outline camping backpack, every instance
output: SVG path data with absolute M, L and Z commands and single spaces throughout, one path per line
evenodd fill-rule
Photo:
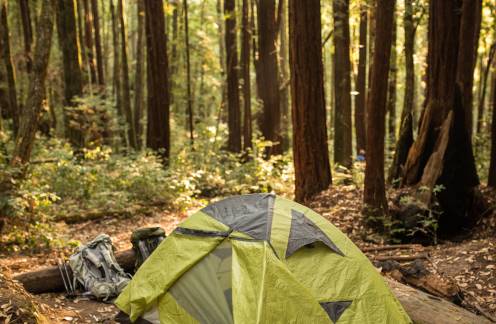
M 87 294 L 93 296 L 99 300 L 107 301 L 111 298 L 117 296 L 124 288 L 128 283 L 130 279 L 130 275 L 126 274 L 117 262 L 113 253 L 112 243 L 110 237 L 105 234 L 100 234 L 91 242 L 78 248 L 78 251 L 69 258 L 69 264 L 73 273 L 74 288 L 78 283 L 83 287 Z
M 150 227 L 148 228 L 142 228 L 138 229 L 133 232 L 131 237 L 131 241 L 136 257 L 135 268 L 135 272 L 143 263 L 166 237 L 165 232 L 162 228 L 158 227 Z

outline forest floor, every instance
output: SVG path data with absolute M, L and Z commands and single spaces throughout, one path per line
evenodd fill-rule
M 424 254 L 428 255 L 427 261 L 429 270 L 456 283 L 464 295 L 463 306 L 474 311 L 481 311 L 490 317 L 496 317 L 496 211 L 482 221 L 470 236 L 458 242 L 441 242 L 437 245 L 424 247 L 416 245 L 411 249 L 400 249 L 381 251 L 369 251 L 385 244 L 379 237 L 370 232 L 363 226 L 360 213 L 362 192 L 354 185 L 349 186 L 335 186 L 316 197 L 308 205 L 328 219 L 352 239 L 356 245 L 369 252 L 365 252 L 372 261 L 376 256 Z M 102 232 L 110 235 L 117 250 L 123 250 L 132 247 L 129 240 L 132 230 L 142 226 L 162 226 L 168 234 L 189 214 L 196 208 L 182 213 L 165 212 L 157 210 L 153 213 L 126 219 L 106 218 L 70 225 L 61 222 L 57 224 L 57 232 L 64 238 L 87 242 Z M 62 294 L 44 294 L 34 297 L 23 292 L 35 305 L 39 312 L 44 314 L 48 323 L 112 323 L 117 310 L 112 304 L 105 304 L 80 298 L 68 299 Z M 5 279 L 20 273 L 56 264 L 58 258 L 70 256 L 70 248 L 61 248 L 45 253 L 27 255 L 13 254 L 0 254 L 0 295 L 5 296 L 0 298 L 0 321 L 13 305 L 16 296 L 6 297 L 2 292 L 9 291 L 17 295 L 21 289 L 16 283 Z M 492 205 L 496 205 L 496 192 L 486 194 L 492 201 Z M 34 312 L 25 306 L 17 306 L 20 313 Z

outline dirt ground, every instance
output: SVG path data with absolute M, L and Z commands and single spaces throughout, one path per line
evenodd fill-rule
M 453 281 L 460 287 L 464 297 L 463 305 L 470 310 L 481 311 L 490 317 L 496 317 L 496 213 L 493 212 L 481 222 L 471 237 L 460 242 L 441 242 L 437 245 L 428 247 L 416 246 L 414 250 L 408 249 L 398 249 L 389 251 L 365 252 L 369 257 L 393 255 L 410 255 L 418 253 L 427 253 L 427 260 L 430 270 Z M 384 245 L 379 237 L 366 230 L 361 221 L 361 192 L 354 185 L 337 187 L 324 192 L 308 204 L 347 234 L 361 249 Z M 198 208 L 194 208 L 184 213 L 156 212 L 148 216 L 137 216 L 131 219 L 102 219 L 69 226 L 63 223 L 58 224 L 57 232 L 64 238 L 86 242 L 102 232 L 110 235 L 117 250 L 129 249 L 131 245 L 129 241 L 132 230 L 142 226 L 162 226 L 168 234 L 186 217 Z M 38 310 L 45 315 L 46 323 L 112 323 L 117 310 L 113 305 L 92 301 L 84 298 L 68 299 L 62 294 L 44 294 L 34 297 L 29 295 Z M 55 249 L 49 253 L 30 255 L 0 255 L 0 285 L 14 275 L 51 265 L 56 265 L 57 259 L 69 256 L 72 251 L 68 248 Z M 9 308 L 6 299 L 0 298 L 0 323 L 4 314 Z M 4 285 L 4 289 L 21 290 L 17 284 Z M 496 196 L 495 192 L 489 194 L 490 198 Z

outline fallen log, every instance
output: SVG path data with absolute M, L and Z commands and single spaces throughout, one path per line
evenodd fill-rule
M 51 266 L 35 271 L 23 273 L 14 277 L 13 279 L 20 282 L 28 292 L 35 294 L 54 292 L 61 292 L 65 290 L 62 278 L 58 266 Z M 127 273 L 132 273 L 134 269 L 135 259 L 134 251 L 131 249 L 115 253 L 116 260 Z M 72 273 L 69 267 L 69 275 L 72 276 Z
M 387 281 L 393 293 L 398 299 L 413 322 L 417 324 L 471 324 L 475 323 L 480 324 L 489 324 L 492 322 L 484 317 L 476 315 L 467 310 L 445 300 L 441 298 L 436 297 L 400 283 L 387 277 Z

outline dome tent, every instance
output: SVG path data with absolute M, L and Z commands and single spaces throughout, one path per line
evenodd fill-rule
M 116 301 L 122 319 L 144 323 L 325 323 L 411 323 L 410 319 L 371 263 L 345 235 L 321 216 L 307 207 L 271 194 L 252 194 L 228 198 L 210 205 L 192 215 L 170 234 L 145 262 Z

